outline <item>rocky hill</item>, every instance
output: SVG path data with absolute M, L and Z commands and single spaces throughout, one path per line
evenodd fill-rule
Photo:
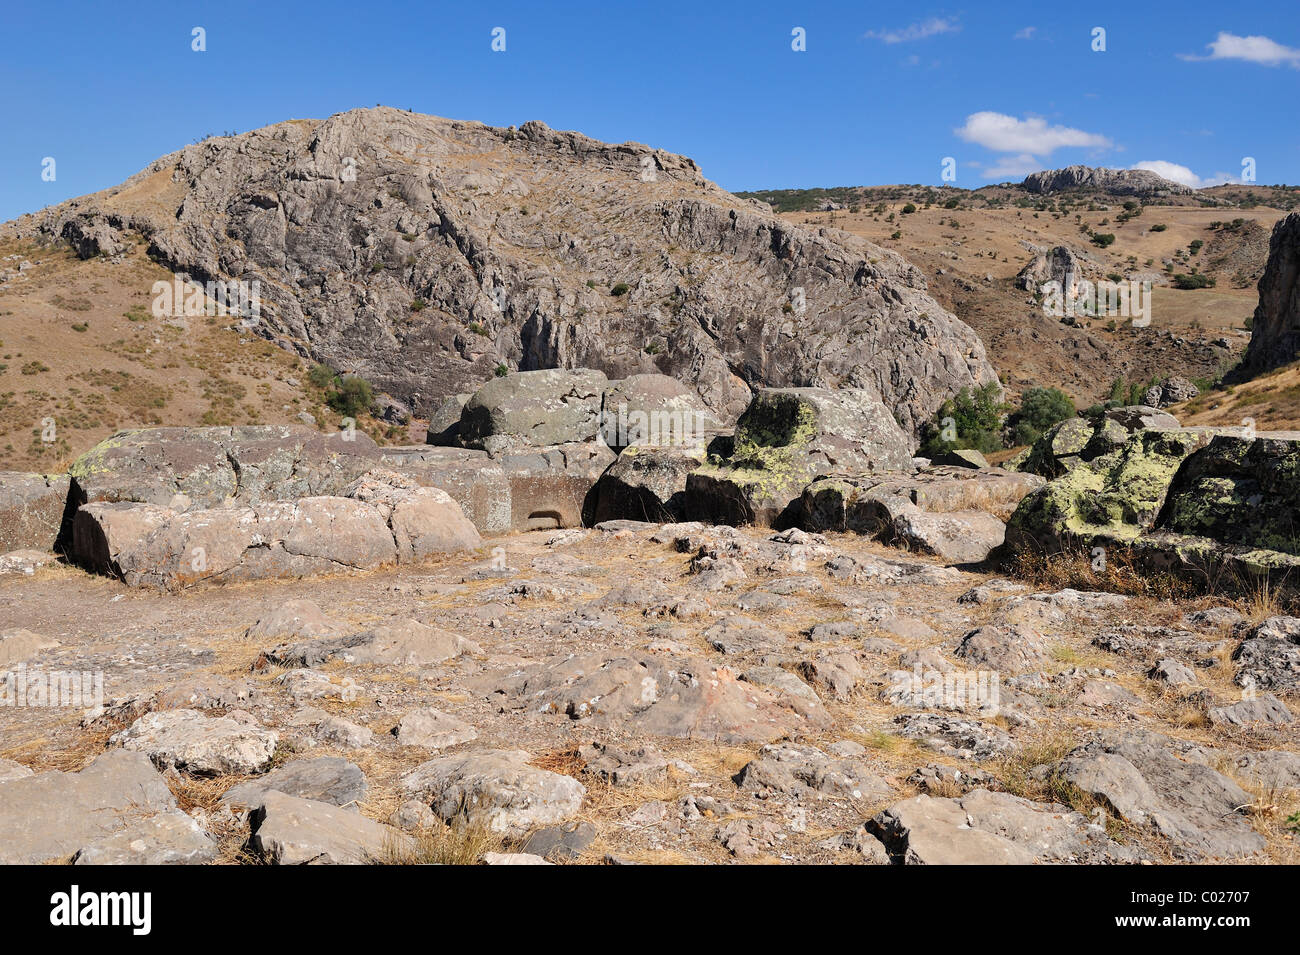
M 307 357 L 364 377 L 424 417 L 446 396 L 471 390 L 499 372 L 552 367 L 592 367 L 617 378 L 640 372 L 667 372 L 691 384 L 714 411 L 734 421 L 758 385 L 860 387 L 878 393 L 905 427 L 912 430 L 957 388 L 997 380 L 978 337 L 929 296 L 921 273 L 896 254 L 836 230 L 800 228 L 710 183 L 690 159 L 635 144 L 610 145 L 534 122 L 503 129 L 380 108 L 349 111 L 322 121 L 296 120 L 231 137 L 215 137 L 161 158 L 121 186 L 17 220 L 5 229 L 10 238 L 68 241 L 83 258 L 120 256 L 138 233 L 156 262 L 200 281 L 258 282 L 262 301 L 255 332 Z
M 1027 176 L 1020 185 L 1030 193 L 1044 195 L 1077 190 L 1094 190 L 1116 196 L 1157 197 L 1171 195 L 1192 195 L 1193 189 L 1164 178 L 1149 170 L 1119 169 L 1073 165 L 1062 169 L 1042 171 Z

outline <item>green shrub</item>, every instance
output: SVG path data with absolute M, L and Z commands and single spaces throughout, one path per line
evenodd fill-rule
M 916 212 L 917 208 L 914 204 L 909 202 L 903 206 L 901 210 L 902 214 L 911 214 Z
M 998 383 L 990 383 L 976 388 L 963 388 L 957 395 L 945 402 L 922 429 L 923 440 L 918 453 L 926 457 L 933 457 L 953 449 L 973 449 L 985 453 L 1002 448 L 1000 436 L 1002 417 L 1008 408 L 999 395 L 1000 389 Z M 944 418 L 953 418 L 954 441 L 945 436 Z
M 357 375 L 346 375 L 339 379 L 336 389 L 327 397 L 327 404 L 334 410 L 342 415 L 355 418 L 369 411 L 374 401 L 373 389 L 369 382 Z
M 503 362 L 496 367 L 494 373 L 495 377 L 506 377 L 509 373 L 509 369 Z
M 1110 233 L 1093 233 L 1092 238 L 1093 244 L 1103 248 L 1110 246 L 1115 242 L 1116 236 Z
M 332 369 L 323 364 L 316 364 L 309 372 L 307 378 L 310 383 L 319 388 L 329 388 L 335 383 L 337 377 Z
M 1200 273 L 1188 274 L 1174 274 L 1172 281 L 1175 288 L 1186 290 L 1192 290 L 1212 287 L 1216 284 L 1215 280 L 1206 275 Z
M 1032 443 L 1054 424 L 1075 416 L 1076 412 L 1073 401 L 1062 391 L 1056 388 L 1031 388 L 1023 393 L 1019 410 L 1016 414 L 1013 435 L 1014 444 L 1020 445 Z
M 627 294 L 630 290 L 629 284 L 623 282 L 619 282 L 612 287 L 610 291 L 611 294 L 616 297 Z

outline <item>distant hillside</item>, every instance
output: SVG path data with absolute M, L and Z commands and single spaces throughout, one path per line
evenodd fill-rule
M 936 186 L 909 184 L 874 186 L 841 186 L 822 188 L 767 189 L 735 193 L 740 196 L 766 203 L 778 213 L 832 211 L 827 202 L 845 210 L 860 212 L 879 203 L 910 202 L 968 209 L 1003 208 L 1011 207 L 1049 211 L 1110 202 L 1121 196 L 1093 186 L 1083 186 L 1065 192 L 1037 193 L 1021 184 L 989 184 L 975 189 L 964 189 L 950 185 Z M 1227 184 L 1193 191 L 1137 196 L 1147 205 L 1210 207 L 1229 209 L 1250 209 L 1264 207 L 1287 211 L 1300 208 L 1300 186 Z

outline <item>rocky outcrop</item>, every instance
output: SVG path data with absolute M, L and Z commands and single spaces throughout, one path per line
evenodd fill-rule
M 911 471 L 911 443 L 885 407 L 867 391 L 797 388 L 761 390 L 738 421 L 730 455 L 714 458 L 688 476 L 687 495 L 689 519 L 731 524 L 754 523 L 775 526 L 788 524 L 804 487 L 817 475 L 835 473 L 870 474 Z
M 391 472 L 376 471 L 355 482 L 341 497 L 307 497 L 297 500 L 180 511 L 152 504 L 92 503 L 81 507 L 74 520 L 73 555 L 85 566 L 120 577 L 129 585 L 173 590 L 197 584 L 356 571 L 421 560 L 431 555 L 478 548 L 482 538 L 452 498 L 440 489 L 420 486 Z
M 1149 406 L 1123 406 L 1108 409 L 1098 416 L 1069 418 L 1050 427 L 1040 438 L 1005 464 L 1008 469 L 1052 478 L 1060 476 L 1080 464 L 1106 455 L 1124 446 L 1134 434 L 1142 430 L 1170 430 L 1179 428 L 1179 421 L 1171 415 Z
M 1080 253 L 1066 246 L 1056 246 L 1037 253 L 1032 260 L 1021 269 L 1016 278 L 1016 286 L 1021 289 L 1036 293 L 1040 292 L 1044 284 L 1054 281 L 1060 284 L 1063 291 L 1070 292 L 1073 283 L 1098 270 L 1095 264 L 1084 259 Z
M 1143 404 L 1159 409 L 1187 401 L 1199 395 L 1200 391 L 1196 385 L 1186 378 L 1181 376 L 1173 376 L 1148 389 L 1143 398 Z
M 505 129 L 378 108 L 353 110 L 322 120 L 295 120 L 230 137 L 213 137 L 161 158 L 118 188 L 63 204 L 17 224 L 22 235 L 67 239 L 84 255 L 115 250 L 129 229 L 144 235 L 156 260 L 197 280 L 259 282 L 258 332 L 307 356 L 364 377 L 424 418 L 446 397 L 475 389 L 503 365 L 516 370 L 593 367 L 611 378 L 662 372 L 686 382 L 724 421 L 736 417 L 758 386 L 862 387 L 875 393 L 911 432 L 959 388 L 998 380 L 976 335 L 927 294 L 923 274 L 893 253 L 837 230 L 798 227 L 707 182 L 692 160 L 638 144 L 610 145 L 534 122 Z M 145 188 L 161 198 L 152 204 L 135 201 Z
M 1300 433 L 1248 436 L 1205 429 L 1139 430 L 1121 448 L 1075 466 L 1023 500 L 1008 524 L 1008 543 L 1054 552 L 1069 547 L 1115 546 L 1127 550 L 1143 568 L 1187 574 L 1202 582 L 1217 579 L 1223 586 L 1276 572 L 1280 583 L 1300 564 L 1300 539 L 1293 526 Z
M 75 460 L 69 471 L 73 504 L 101 501 L 141 502 L 183 510 L 233 504 L 252 504 L 342 493 L 349 483 L 379 463 L 378 449 L 372 439 L 357 430 L 325 434 L 300 426 L 169 427 L 118 432 Z
M 1242 380 L 1294 361 L 1300 354 L 1300 238 L 1300 213 L 1291 213 L 1277 223 L 1273 229 L 1265 272 L 1259 283 L 1259 301 L 1254 315 L 1249 344 L 1241 365 L 1233 371 L 1233 379 Z
M 1154 198 L 1177 195 L 1190 195 L 1194 192 L 1191 188 L 1164 178 L 1149 170 L 1104 168 L 1075 165 L 1060 169 L 1036 172 L 1026 177 L 1021 184 L 1024 189 L 1032 194 L 1048 195 L 1060 192 L 1084 190 L 1093 190 L 1116 196 L 1136 196 Z

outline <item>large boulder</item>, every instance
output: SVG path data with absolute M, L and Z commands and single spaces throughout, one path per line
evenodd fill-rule
M 630 445 L 677 446 L 699 443 L 706 434 L 721 430 L 722 424 L 696 393 L 674 378 L 660 374 L 637 374 L 622 380 L 611 382 L 603 397 L 601 436 L 610 447 L 620 449 Z
M 68 501 L 69 477 L 19 472 L 0 472 L 0 553 L 31 549 L 47 551 L 54 547 L 64 521 Z
M 1152 525 L 1164 502 L 1175 473 L 1189 455 L 1207 440 L 1201 432 L 1177 430 L 1139 430 L 1116 450 L 1079 463 L 1023 499 L 1008 523 L 1008 538 L 1013 541 L 1031 541 L 1052 552 L 1070 544 L 1087 545 L 1093 542 L 1131 542 Z
M 1189 400 L 1199 395 L 1200 391 L 1196 385 L 1186 378 L 1181 376 L 1172 376 L 1148 389 L 1143 398 L 1144 405 L 1156 408 L 1163 408 Z
M 812 478 L 824 474 L 869 474 L 912 471 L 912 443 L 879 399 L 868 391 L 857 389 L 792 388 L 760 390 L 738 422 L 730 456 L 716 459 L 697 470 L 688 479 L 688 517 L 710 523 L 779 525 L 793 520 L 791 508 Z
M 149 504 L 95 503 L 85 505 L 76 514 L 73 536 L 75 557 L 88 568 L 118 576 L 131 586 L 177 589 L 196 584 L 368 570 L 387 565 L 419 561 L 433 555 L 474 549 L 481 545 L 481 537 L 448 494 L 435 488 L 421 487 L 390 472 L 376 470 L 347 488 L 349 497 L 310 497 L 299 500 L 179 512 Z
M 594 490 L 595 500 L 592 523 L 623 519 L 656 522 L 675 522 L 685 520 L 688 509 L 687 486 L 689 475 L 704 464 L 707 456 L 704 447 L 648 447 L 632 446 L 624 449 L 617 461 L 602 474 Z
M 465 404 L 460 420 L 459 439 L 464 446 L 487 451 L 494 456 L 508 452 L 568 443 L 594 441 L 599 433 L 602 401 L 608 382 L 603 372 L 587 369 L 545 369 L 517 373 L 493 379 L 477 391 Z
M 1294 520 L 1300 512 L 1300 440 L 1218 435 L 1205 447 L 1188 457 L 1173 477 L 1156 527 L 1178 534 L 1205 537 L 1221 543 L 1276 551 L 1300 555 L 1300 538 Z
M 472 397 L 472 393 L 459 393 L 445 397 L 430 415 L 426 431 L 426 444 L 440 446 L 458 446 L 460 438 L 460 421 L 465 406 Z
M 1142 430 L 1170 430 L 1179 428 L 1178 419 L 1155 408 L 1142 405 L 1110 408 L 1097 416 L 1069 418 L 1049 428 L 1038 440 L 1006 464 L 1007 469 L 1053 478 L 1065 473 L 1078 465 L 1110 453 L 1125 445 L 1133 435 Z
M 495 534 L 555 527 L 574 527 L 589 523 L 593 488 L 600 476 L 615 461 L 615 454 L 602 443 L 589 441 L 504 453 L 494 459 L 484 451 L 445 447 L 384 448 L 383 464 L 421 485 L 446 490 L 482 534 Z
M 179 508 L 209 508 L 232 503 L 248 504 L 336 494 L 380 461 L 375 442 L 359 430 L 325 434 L 300 426 L 239 426 L 192 428 L 174 427 L 124 431 L 104 440 L 75 461 L 69 470 L 74 504 L 93 502 L 139 502 Z

